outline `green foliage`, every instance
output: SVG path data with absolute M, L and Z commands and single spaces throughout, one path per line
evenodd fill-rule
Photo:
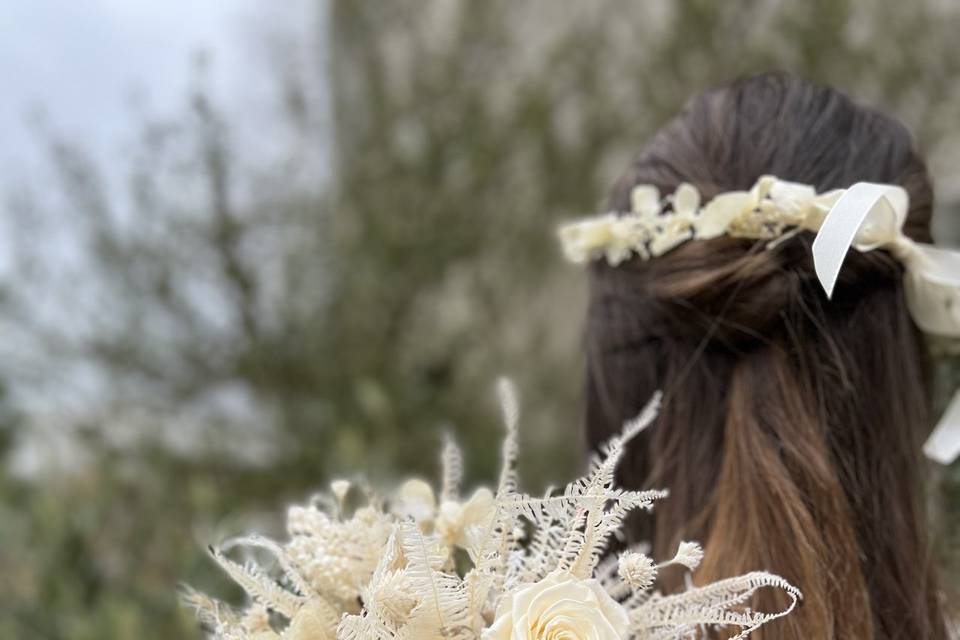
M 326 479 L 360 470 L 383 482 L 401 472 L 434 473 L 443 430 L 452 429 L 469 454 L 468 479 L 494 477 L 499 439 L 492 382 L 500 372 L 514 376 L 525 397 L 523 472 L 531 489 L 569 475 L 579 456 L 581 275 L 560 263 L 551 232 L 557 221 L 598 207 L 604 192 L 647 136 L 695 91 L 746 73 L 781 67 L 836 85 L 905 117 L 929 152 L 935 176 L 954 180 L 952 131 L 960 112 L 960 50 L 953 43 L 960 15 L 944 3 L 817 1 L 774 4 L 748 0 L 622 3 L 333 1 L 323 41 L 330 43 L 327 75 L 297 76 L 278 63 L 282 99 L 273 123 L 275 154 L 265 161 L 238 141 L 259 131 L 260 122 L 228 120 L 199 84 L 183 115 L 145 123 L 133 155 L 112 160 L 129 179 L 122 196 L 81 149 L 52 135 L 47 138 L 57 184 L 26 185 L 12 196 L 8 212 L 21 221 L 15 277 L 1 287 L 3 320 L 23 350 L 0 363 L 1 379 L 60 404 L 63 389 L 94 382 L 82 420 L 100 425 L 72 441 L 85 461 L 80 471 L 48 472 L 41 482 L 0 478 L 0 638 L 197 638 L 194 623 L 175 604 L 175 585 L 182 580 L 222 596 L 231 593 L 202 551 L 208 542 L 257 527 L 254 514 L 306 496 Z M 72 244 L 82 260 L 57 267 L 41 254 L 52 236 Z M 324 102 L 311 97 L 329 79 L 334 146 L 325 159 Z M 18 417 L 20 440 L 29 440 L 45 414 Z M 960 505 L 960 471 L 955 466 L 948 492 Z

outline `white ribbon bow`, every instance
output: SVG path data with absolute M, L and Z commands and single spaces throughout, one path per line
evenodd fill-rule
M 921 329 L 928 333 L 960 339 L 960 253 L 915 242 L 903 234 L 902 229 L 908 212 L 909 200 L 907 192 L 899 186 L 862 182 L 854 185 L 844 192 L 826 215 L 814 241 L 812 250 L 816 274 L 827 295 L 831 296 L 846 254 L 851 246 L 862 252 L 878 249 L 888 250 L 904 265 L 906 299 L 912 318 Z M 960 391 L 958 391 L 924 446 L 924 454 L 941 464 L 951 464 L 960 454 Z

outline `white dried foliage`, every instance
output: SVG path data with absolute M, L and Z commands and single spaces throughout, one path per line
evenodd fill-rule
M 698 543 L 683 542 L 674 558 L 659 565 L 633 548 L 617 556 L 608 552 L 608 543 L 634 509 L 651 509 L 667 492 L 622 490 L 614 486 L 614 473 L 627 441 L 648 426 L 656 416 L 659 395 L 592 461 L 588 475 L 538 498 L 519 492 L 517 481 L 519 405 L 513 385 L 502 379 L 498 386 L 507 432 L 503 449 L 504 466 L 496 492 L 482 487 L 461 503 L 462 455 L 450 440 L 443 451 L 443 481 L 438 500 L 423 481 L 406 482 L 388 506 L 372 503 L 346 515 L 341 507 L 349 485 L 337 483 L 328 506 L 294 506 L 288 510 L 288 540 L 281 544 L 256 535 L 238 539 L 211 550 L 212 556 L 249 595 L 249 604 L 242 612 L 193 591 L 184 592 L 184 601 L 194 607 L 212 639 L 225 640 L 497 640 L 502 637 L 547 638 L 542 633 L 561 634 L 557 637 L 643 640 L 693 638 L 705 630 L 725 626 L 743 637 L 769 621 L 789 613 L 801 596 L 798 590 L 778 576 L 757 572 L 667 596 L 653 591 L 658 568 L 672 563 L 695 569 L 704 555 Z M 559 593 L 583 593 L 598 605 L 564 610 L 579 603 L 569 597 L 542 610 L 559 612 L 553 623 L 514 609 Z M 760 588 L 777 588 L 789 595 L 791 605 L 784 611 L 765 613 L 749 609 L 750 598 Z M 232 560 L 227 554 L 237 547 L 265 550 L 277 560 L 273 572 Z

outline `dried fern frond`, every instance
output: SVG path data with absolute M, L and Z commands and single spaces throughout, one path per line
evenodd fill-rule
M 447 435 L 442 455 L 442 479 L 441 502 L 454 501 L 459 500 L 460 485 L 463 477 L 463 456 L 459 447 L 451 436 Z

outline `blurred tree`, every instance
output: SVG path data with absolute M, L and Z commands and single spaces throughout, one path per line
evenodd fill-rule
M 29 552 L 0 555 L 0 606 L 13 608 L 0 624 L 0 637 L 188 638 L 194 627 L 176 608 L 172 587 L 180 578 L 207 587 L 215 578 L 201 551 L 208 538 L 251 528 L 226 515 L 275 508 L 335 475 L 363 469 L 381 481 L 401 470 L 432 473 L 441 431 L 449 426 L 465 444 L 472 477 L 492 475 L 499 429 L 489 388 L 499 373 L 514 374 L 526 399 L 524 472 L 534 487 L 566 475 L 578 456 L 579 336 L 583 299 L 581 276 L 558 261 L 551 227 L 565 217 L 599 208 L 604 191 L 646 138 L 696 90 L 747 73 L 782 67 L 838 86 L 904 117 L 929 153 L 944 202 L 955 198 L 960 51 L 953 45 L 960 9 L 946 3 L 705 1 L 622 3 L 487 2 L 331 2 L 321 37 L 327 55 L 280 45 L 273 59 L 279 98 L 272 122 L 228 121 L 204 88 L 203 69 L 184 115 L 145 123 L 132 155 L 115 160 L 130 175 L 125 190 L 116 188 L 78 146 L 47 134 L 57 187 L 22 187 L 11 194 L 7 214 L 17 221 L 16 258 L 0 320 L 7 336 L 0 369 L 28 426 L 20 432 L 20 449 L 54 431 L 84 453 L 74 471 L 46 469 L 32 480 L 2 479 L 3 531 Z M 324 63 L 319 74 L 303 61 L 314 54 Z M 326 124 L 324 92 L 329 87 L 332 113 Z

